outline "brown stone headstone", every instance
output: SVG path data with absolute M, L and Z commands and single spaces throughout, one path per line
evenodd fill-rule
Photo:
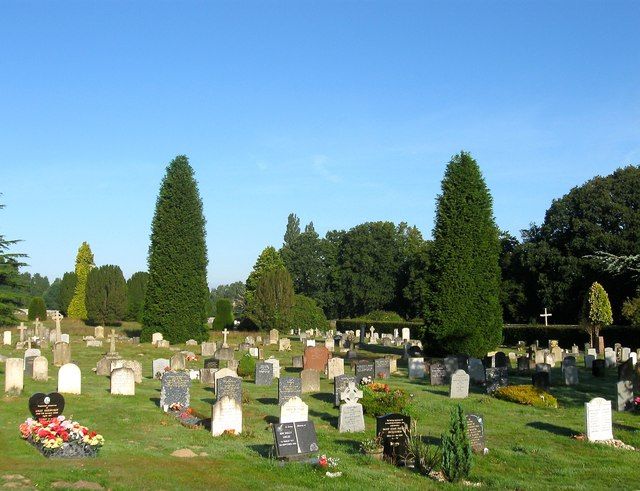
M 605 345 L 604 338 L 603 336 L 599 336 L 598 339 L 598 352 L 599 354 L 604 353 L 605 349 Z
M 303 369 L 314 369 L 320 372 L 324 372 L 326 366 L 331 354 L 325 346 L 321 345 L 322 346 L 307 347 L 304 352 L 303 361 Z

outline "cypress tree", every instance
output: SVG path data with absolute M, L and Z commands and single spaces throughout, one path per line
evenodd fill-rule
M 19 267 L 26 265 L 20 260 L 27 255 L 20 253 L 14 253 L 8 252 L 9 248 L 20 241 L 7 239 L 0 233 L 0 326 L 8 325 L 13 323 L 17 320 L 14 314 L 15 310 L 20 306 L 23 299 L 22 293 L 25 289 L 24 285 L 20 278 Z M 0 203 L 0 209 L 5 208 Z
M 168 166 L 160 188 L 153 220 L 148 260 L 149 279 L 144 299 L 142 341 L 149 341 L 153 332 L 161 332 L 165 338 L 173 343 L 180 343 L 192 338 L 199 341 L 207 339 L 206 312 L 209 292 L 206 278 L 207 256 L 205 237 L 205 223 L 202 204 L 194 174 L 186 156 L 176 157 Z
M 86 298 L 86 286 L 89 273 L 94 266 L 94 257 L 89 245 L 87 242 L 83 242 L 78 251 L 76 259 L 75 273 L 77 278 L 73 297 L 68 307 L 68 316 L 72 318 L 87 319 Z
M 60 310 L 66 315 L 68 315 L 68 308 L 72 299 L 74 294 L 77 281 L 77 277 L 75 272 L 65 272 L 60 284 L 59 298 Z
M 460 405 L 458 405 L 451 410 L 449 430 L 447 434 L 442 435 L 442 470 L 449 481 L 457 481 L 468 477 L 472 466 L 472 452 L 470 442 L 468 438 L 466 419 Z
M 217 299 L 216 306 L 216 314 L 213 323 L 212 327 L 214 330 L 221 331 L 226 328 L 233 327 L 234 323 L 234 319 L 233 310 L 232 304 L 230 300 L 225 298 Z
M 28 319 L 33 321 L 37 318 L 42 321 L 46 320 L 47 316 L 46 311 L 46 307 L 44 299 L 41 297 L 33 297 L 30 301 L 28 308 Z
M 293 283 L 290 275 L 284 266 L 267 271 L 259 279 L 258 284 L 251 301 L 248 306 L 251 319 L 262 329 L 269 330 L 274 328 L 282 332 L 289 328 L 291 324 L 291 316 L 294 299 Z
M 267 246 L 261 253 L 257 259 L 252 271 L 246 281 L 245 301 L 247 305 L 251 304 L 253 297 L 255 291 L 261 278 L 268 272 L 280 268 L 285 268 L 285 265 L 281 256 L 277 250 L 271 246 Z
M 432 264 L 431 290 L 425 314 L 427 329 L 426 342 L 434 338 L 442 351 L 448 353 L 465 353 L 478 357 L 484 356 L 488 350 L 494 349 L 502 340 L 502 312 L 500 304 L 499 234 L 493 217 L 491 196 L 482 176 L 478 165 L 469 153 L 462 152 L 453 157 L 447 167 L 442 184 L 442 191 L 437 200 L 437 212 L 434 233 Z
M 92 269 L 88 276 L 86 291 L 86 299 L 87 317 L 90 322 L 111 325 L 123 320 L 126 313 L 127 304 L 126 285 L 121 269 L 117 266 L 113 265 L 106 265 Z
M 133 321 L 142 322 L 144 298 L 148 282 L 149 273 L 140 271 L 133 274 L 127 281 L 127 299 L 128 303 L 127 310 L 127 319 Z
M 598 339 L 599 333 L 601 328 L 611 325 L 613 321 L 612 310 L 608 295 L 603 286 L 599 282 L 594 282 L 591 286 L 585 299 L 587 304 L 587 309 L 586 330 L 590 336 L 591 346 L 594 346 L 594 342 Z

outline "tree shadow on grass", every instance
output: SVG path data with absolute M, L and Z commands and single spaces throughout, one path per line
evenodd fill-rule
M 427 389 L 425 387 L 425 392 L 427 392 L 437 395 L 449 398 L 449 394 L 445 392 L 443 392 Z
M 273 445 L 269 444 L 255 444 L 253 445 L 249 445 L 249 448 L 261 456 L 261 457 L 268 458 L 272 457 L 274 453 Z
M 539 430 L 550 432 L 557 435 L 570 437 L 576 434 L 576 432 L 569 428 L 559 426 L 544 422 L 537 421 L 535 422 L 530 422 L 525 425 Z
M 346 447 L 346 449 L 353 451 L 355 453 L 360 453 L 360 441 L 352 440 L 341 439 L 334 442 L 340 445 Z M 353 433 L 353 435 L 361 435 L 362 439 L 366 438 L 364 433 Z
M 278 403 L 278 399 L 276 398 L 268 398 L 264 397 L 266 398 L 258 398 L 257 401 L 262 404 L 276 404 Z
M 291 373 L 296 374 L 300 373 L 302 370 L 302 368 L 294 367 L 284 367 L 284 371 L 287 373 Z M 282 368 L 281 366 L 281 372 L 282 370 L 283 366 Z
M 334 398 L 333 394 L 327 393 L 315 393 L 310 396 L 313 398 L 323 402 L 331 403 L 335 402 L 335 398 Z
M 338 428 L 338 417 L 326 412 L 324 412 L 313 410 L 309 410 L 309 415 L 312 416 L 317 417 L 324 421 L 328 423 L 335 428 Z
M 620 430 L 632 432 L 635 432 L 640 431 L 640 429 L 635 427 L 618 423 L 613 423 L 613 428 Z
M 133 329 L 129 328 L 127 329 L 123 329 L 123 331 L 129 338 L 136 337 L 140 337 L 142 330 L 140 329 Z
M 160 407 L 160 398 L 156 397 L 152 397 L 148 399 L 158 407 Z
M 200 401 L 205 403 L 210 404 L 212 405 L 216 403 L 216 399 L 214 398 L 202 398 L 204 399 L 200 399 Z
M 263 420 L 268 424 L 279 424 L 279 419 L 277 416 L 269 415 L 268 415 L 263 418 Z

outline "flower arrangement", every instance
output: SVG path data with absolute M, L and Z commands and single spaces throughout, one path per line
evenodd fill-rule
M 383 451 L 383 447 L 382 442 L 380 436 L 375 438 L 371 438 L 365 439 L 360 442 L 360 450 L 365 454 L 381 454 Z
M 189 362 L 194 361 L 198 361 L 198 357 L 195 355 L 187 355 L 185 358 L 185 360 Z
M 364 377 L 363 377 L 360 382 L 361 385 L 368 385 L 372 384 L 373 380 L 372 377 L 368 376 Z
M 336 477 L 340 477 L 343 473 L 337 471 L 340 459 L 332 457 L 328 457 L 324 454 L 318 458 L 317 464 L 318 468 L 324 471 L 326 476 L 332 478 Z
M 91 431 L 86 427 L 61 415 L 56 417 L 35 419 L 29 418 L 19 426 L 21 437 L 36 447 L 47 457 L 76 457 L 95 456 L 99 448 L 103 446 L 105 441 L 103 436 L 94 431 Z
M 378 416 L 392 412 L 402 413 L 406 410 L 409 400 L 408 394 L 403 389 L 391 389 L 388 384 L 374 382 L 363 387 L 363 397 L 361 401 L 365 413 L 374 416 Z
M 634 402 L 635 409 L 636 411 L 640 411 L 640 396 L 636 396 L 638 397 L 635 397 L 633 402 Z

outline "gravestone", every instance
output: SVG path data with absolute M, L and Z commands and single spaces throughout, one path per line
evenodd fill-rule
M 495 361 L 495 368 L 507 368 L 509 365 L 509 361 L 507 356 L 504 352 L 500 351 L 496 353 L 494 357 Z
M 320 375 L 319 371 L 312 369 L 303 369 L 301 372 L 302 393 L 320 392 Z
M 135 395 L 135 376 L 134 371 L 130 368 L 123 367 L 114 369 L 111 373 L 110 386 L 110 391 L 112 395 Z
M 626 347 L 623 347 L 622 350 L 621 362 L 626 362 L 630 357 L 631 352 L 630 348 Z
M 425 363 L 424 359 L 420 357 L 421 358 L 408 358 L 408 370 L 410 379 L 421 379 L 425 377 L 426 370 L 425 369 Z
M 481 360 L 477 358 L 469 358 L 468 367 L 470 378 L 473 383 L 477 384 L 481 384 L 485 382 L 485 369 L 483 364 Z
M 42 356 L 37 356 L 33 361 L 33 369 L 32 376 L 33 380 L 40 381 L 48 381 L 48 361 L 46 357 Z
M 84 347 L 90 348 L 88 347 L 95 348 L 102 348 L 103 346 L 103 341 L 101 340 L 87 340 L 86 342 L 86 346 Z
M 338 425 L 340 433 L 360 432 L 365 431 L 365 425 L 362 404 L 358 403 L 358 399 L 363 398 L 363 392 L 357 388 L 354 382 L 350 382 L 340 395 L 340 399 L 345 402 L 340 407 L 339 423 Z
M 269 331 L 269 344 L 272 345 L 278 345 L 279 339 L 279 331 L 275 329 L 273 329 Z
M 116 369 L 121 368 L 127 368 L 132 370 L 134 374 L 134 380 L 136 384 L 140 384 L 142 381 L 142 366 L 140 362 L 136 360 L 125 360 L 121 359 L 112 361 L 111 368 L 111 372 Z
M 43 418 L 48 419 L 59 416 L 63 413 L 65 402 L 64 397 L 60 394 L 56 392 L 47 394 L 37 393 L 32 395 L 29 400 L 29 409 L 34 418 L 38 419 Z
M 634 409 L 634 369 L 632 361 L 629 359 L 618 366 L 618 381 L 616 385 L 617 391 L 617 411 L 626 411 Z
M 24 368 L 25 376 L 33 378 L 33 366 L 34 362 L 37 357 L 38 356 L 28 356 L 23 359 Z
M 410 329 L 408 328 L 402 328 L 402 340 L 405 341 L 409 341 L 410 339 Z
M 96 326 L 94 329 L 94 337 L 97 339 L 104 339 L 104 327 L 102 326 Z
M 380 439 L 384 449 L 383 453 L 385 457 L 394 463 L 400 464 L 404 463 L 407 455 L 410 435 L 411 417 L 400 414 L 392 413 L 376 417 L 376 434 Z
M 242 433 L 242 404 L 233 398 L 225 396 L 226 397 L 219 398 L 215 405 L 212 406 L 211 429 L 212 436 L 219 436 L 225 433 L 236 435 Z
M 385 358 L 378 358 L 374 360 L 374 367 L 375 377 L 381 379 L 386 379 L 390 378 L 391 373 L 389 360 Z
M 561 361 L 563 356 L 563 351 L 559 346 L 555 346 L 551 351 L 552 356 L 553 355 L 555 363 L 556 362 Z
M 278 359 L 273 358 L 269 358 L 269 359 L 264 362 L 267 363 L 272 364 L 273 368 L 273 375 L 276 379 L 280 377 L 280 363 Z
M 300 397 L 302 393 L 302 379 L 295 377 L 281 377 L 278 381 L 278 404 L 281 405 L 285 403 L 289 399 L 293 397 Z
M 56 366 L 61 366 L 71 362 L 71 354 L 69 344 L 61 342 L 55 343 L 53 352 L 54 364 Z
M 492 393 L 500 387 L 504 387 L 508 385 L 508 377 L 507 368 L 485 368 L 486 386 L 486 393 Z
M 255 384 L 259 386 L 270 386 L 273 381 L 273 372 L 274 366 L 270 363 L 263 362 L 261 363 L 256 363 L 255 368 Z
M 217 348 L 217 346 L 215 342 L 202 342 L 200 348 L 201 346 L 201 356 L 203 357 L 207 357 L 214 356 Z
M 585 404 L 585 420 L 586 434 L 588 441 L 604 441 L 613 439 L 612 430 L 612 425 L 611 402 L 601 398 L 595 398 Z
M 536 372 L 545 372 L 550 374 L 551 372 L 551 365 L 544 363 L 540 364 L 536 364 Z
M 168 349 L 170 346 L 170 341 L 168 340 L 159 340 L 156 344 L 155 346 L 158 348 Z
M 484 423 L 482 415 L 468 414 L 466 415 L 467 429 L 467 433 L 471 447 L 473 452 L 483 454 L 485 453 L 486 445 L 484 430 Z
M 211 369 L 216 369 L 216 370 L 220 368 L 220 361 L 214 358 L 209 358 L 204 360 L 204 368 Z
M 303 357 L 301 356 L 293 356 L 292 359 L 292 366 L 295 368 L 303 368 Z
M 529 369 L 529 359 L 525 356 L 521 356 L 517 358 L 517 366 L 518 372 L 523 373 L 527 372 Z
M 12 343 L 12 332 L 7 330 L 3 332 L 3 345 L 8 346 L 6 345 L 10 346 Z
M 186 341 L 185 345 L 188 346 L 197 346 L 198 344 L 198 342 L 197 341 L 193 339 L 190 339 Z
M 319 450 L 315 428 L 313 422 L 309 421 L 287 423 L 273 425 L 274 439 L 275 444 L 276 456 L 279 459 L 297 460 L 306 457 L 310 454 L 315 453 Z
M 184 370 L 186 367 L 186 359 L 183 353 L 177 353 L 171 357 L 170 362 L 171 370 Z
M 595 356 L 590 354 L 587 354 L 584 356 L 585 368 L 592 369 L 593 363 L 595 360 Z
M 470 376 L 463 370 L 459 369 L 454 372 L 451 376 L 450 394 L 450 398 L 455 399 L 463 399 L 468 397 Z
M 204 385 L 214 388 L 215 382 L 215 374 L 218 369 L 204 368 L 200 370 L 200 382 Z
M 549 376 L 549 372 L 543 371 L 536 371 L 532 376 L 532 384 L 535 388 L 546 391 L 549 389 L 550 383 Z
M 151 343 L 155 345 L 159 341 L 163 340 L 163 336 L 162 333 L 158 332 L 152 334 L 152 338 Z
M 328 360 L 327 367 L 327 379 L 332 380 L 337 376 L 344 374 L 344 359 L 337 357 L 335 357 Z
M 162 358 L 153 360 L 152 365 L 152 377 L 156 379 L 161 379 L 163 374 L 170 368 L 170 360 Z
M 283 338 L 279 340 L 279 351 L 291 351 L 291 342 L 289 338 Z
M 358 383 L 360 383 L 364 377 L 370 378 L 372 382 L 375 377 L 375 363 L 371 360 L 358 360 L 355 365 L 355 375 Z
M 612 350 L 605 350 L 605 364 L 607 368 L 610 368 L 615 367 L 617 363 L 616 356 L 615 352 Z
M 562 361 L 562 369 L 564 370 L 568 367 L 570 366 L 577 367 L 577 362 L 575 357 L 573 356 L 566 356 Z
M 70 339 L 69 334 L 68 334 L 64 333 L 66 334 L 61 334 L 60 338 L 61 340 L 61 342 L 69 344 L 70 343 Z
M 216 378 L 214 374 L 214 376 L 216 397 L 218 401 L 225 397 L 229 397 L 241 404 L 242 402 L 242 379 L 236 376 L 230 375 Z
M 408 347 L 407 352 L 408 357 L 414 358 L 417 357 L 423 357 L 423 353 L 420 347 L 418 346 L 413 345 Z
M 334 351 L 335 347 L 335 342 L 333 338 L 326 338 L 325 341 L 325 345 L 324 345 L 327 350 L 331 352 Z
M 598 353 L 603 353 L 605 348 L 605 343 L 604 338 L 603 336 L 599 336 L 598 339 Z
M 397 358 L 393 355 L 388 355 L 384 357 L 389 360 L 390 371 L 392 373 L 390 374 L 397 373 L 398 369 L 397 368 Z
M 228 361 L 233 360 L 235 359 L 234 354 L 234 350 L 228 347 L 224 347 L 217 350 L 214 355 L 214 358 L 221 361 Z
M 564 370 L 565 385 L 577 385 L 579 382 L 578 370 L 576 366 L 567 366 Z
M 234 377 L 239 378 L 236 371 L 233 370 L 229 368 L 222 368 L 224 369 L 217 370 L 214 374 L 214 391 L 217 390 L 217 381 L 222 378 L 225 377 Z
M 447 375 L 446 368 L 444 364 L 440 362 L 437 362 L 430 364 L 430 384 L 434 386 L 443 385 L 447 384 Z
M 308 405 L 302 401 L 301 397 L 293 397 L 288 399 L 285 403 L 280 406 L 280 417 L 279 422 L 280 424 L 308 421 Z
M 68 363 L 60 367 L 58 374 L 58 392 L 62 394 L 66 393 L 69 394 L 81 394 L 81 371 L 79 367 L 72 363 Z
M 24 377 L 24 369 L 23 365 L 24 363 L 22 358 L 7 358 L 5 361 L 5 393 L 14 394 L 19 394 L 23 391 Z
M 314 369 L 320 372 L 324 372 L 327 363 L 331 355 L 325 346 L 316 346 L 312 347 L 308 347 L 304 350 L 303 363 L 303 369 Z
M 175 404 L 183 408 L 190 407 L 190 393 L 191 379 L 188 373 L 181 371 L 178 372 L 168 371 L 163 373 L 161 381 L 161 386 L 160 407 L 167 413 L 171 406 Z
M 258 347 L 252 346 L 254 347 L 249 348 L 249 354 L 254 358 L 259 358 L 260 354 L 260 351 Z
M 606 364 L 605 360 L 598 359 L 593 361 L 592 368 L 592 375 L 595 377 L 604 377 L 606 372 Z
M 346 354 L 346 359 L 349 360 L 354 360 L 358 358 L 358 355 L 357 350 L 348 350 Z

